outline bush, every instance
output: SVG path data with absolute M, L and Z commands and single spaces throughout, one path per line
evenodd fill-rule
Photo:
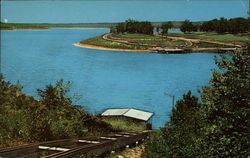
M 147 141 L 146 146 L 149 153 L 156 154 L 152 157 L 245 157 L 249 156 L 249 148 L 250 144 L 249 135 L 249 127 L 250 95 L 249 91 L 250 87 L 250 46 L 247 51 L 238 51 L 231 53 L 232 57 L 228 59 L 223 55 L 220 60 L 216 58 L 216 62 L 221 71 L 214 70 L 212 79 L 210 81 L 210 86 L 202 88 L 201 97 L 202 103 L 199 103 L 198 98 L 191 96 L 190 92 L 184 95 L 182 100 L 178 101 L 174 109 L 170 120 L 157 136 L 154 135 Z
M 78 137 L 95 133 L 105 133 L 112 131 L 112 129 L 110 125 L 86 113 L 81 107 L 72 105 L 72 98 L 66 95 L 70 87 L 70 82 L 64 84 L 63 80 L 58 81 L 55 86 L 51 85 L 46 86 L 44 90 L 39 89 L 37 90 L 40 97 L 39 101 L 31 97 L 24 95 L 21 90 L 21 87 L 17 85 L 13 85 L 3 80 L 3 76 L 0 75 L 0 136 L 0 147 L 6 147 L 15 144 L 11 142 L 30 142 L 43 141 L 75 137 Z

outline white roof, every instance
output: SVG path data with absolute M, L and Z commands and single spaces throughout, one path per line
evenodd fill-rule
M 128 111 L 130 109 L 107 109 L 106 111 L 101 114 L 104 116 L 113 116 L 122 115 Z
M 149 120 L 153 114 L 154 113 L 133 109 L 109 109 L 107 110 L 100 115 L 105 116 L 124 116 L 133 118 L 145 121 Z

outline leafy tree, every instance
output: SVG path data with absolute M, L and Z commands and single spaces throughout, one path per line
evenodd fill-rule
M 215 60 L 220 70 L 214 70 L 212 79 L 211 79 L 209 87 L 203 87 L 201 94 L 201 103 L 199 103 L 197 97 L 191 96 L 190 92 L 184 95 L 182 100 L 178 101 L 175 108 L 173 110 L 170 120 L 165 127 L 161 129 L 160 136 L 154 136 L 149 139 L 146 144 L 146 151 L 160 157 L 246 157 L 250 154 L 249 151 L 250 142 L 249 137 L 249 129 L 250 95 L 249 91 L 250 87 L 250 45 L 247 51 L 237 51 L 229 54 L 232 56 L 228 58 L 223 55 L 220 59 L 216 58 Z M 153 143 L 160 142 L 157 144 Z
M 72 83 L 68 82 L 65 84 L 64 85 L 63 80 L 61 80 L 56 83 L 56 86 L 51 85 L 51 84 L 46 86 L 45 90 L 37 89 L 37 92 L 41 99 L 40 101 L 49 108 L 55 108 L 59 106 L 68 106 L 72 104 L 72 101 L 70 97 L 65 97 L 66 93 L 68 93 Z
M 204 106 L 200 111 L 203 112 L 202 119 L 206 120 L 203 128 L 204 134 L 204 144 L 207 149 L 203 152 L 207 155 L 212 157 L 218 155 L 222 157 L 247 157 L 249 154 L 249 148 L 250 142 L 249 137 L 249 126 L 250 96 L 249 90 L 250 88 L 250 49 L 246 52 L 237 51 L 231 54 L 233 59 L 228 59 L 223 56 L 221 60 L 216 59 L 216 63 L 223 72 L 219 71 L 213 71 L 213 77 L 210 83 L 211 87 L 207 87 L 203 88 L 202 99 Z
M 160 26 L 157 26 L 156 28 L 156 32 L 159 33 L 160 30 Z
M 99 133 L 106 133 L 112 131 L 112 129 L 110 125 L 85 112 L 82 107 L 72 105 L 72 97 L 66 96 L 71 84 L 70 82 L 64 83 L 63 80 L 58 81 L 56 85 L 47 85 L 44 90 L 39 89 L 37 90 L 42 100 L 37 100 L 22 93 L 20 85 L 13 85 L 9 82 L 4 81 L 3 77 L 0 73 L 0 144 L 0 148 L 15 145 L 15 143 L 41 141 L 83 136 L 90 133 L 92 134 Z
M 115 33 L 116 35 L 117 31 L 116 27 L 112 26 L 111 28 L 110 26 L 110 33 Z
M 196 29 L 196 28 L 193 24 L 193 23 L 188 20 L 185 20 L 182 24 L 180 28 L 181 31 L 185 33 L 195 31 Z
M 235 19 L 231 19 L 227 22 L 229 22 L 229 27 L 228 31 L 234 34 L 239 33 L 243 33 L 247 31 L 248 29 L 248 23 L 247 19 L 241 18 L 233 18 Z
M 162 35 L 167 34 L 169 29 L 171 29 L 173 27 L 173 23 L 171 22 L 168 22 L 164 23 L 161 25 Z
M 224 33 L 228 31 L 230 26 L 229 25 L 228 20 L 225 18 L 220 18 L 220 20 L 218 20 L 215 26 L 215 28 L 216 32 L 220 33 Z
M 116 33 L 132 33 L 149 34 L 153 34 L 153 29 L 154 29 L 153 25 L 149 22 L 147 21 L 143 21 L 141 22 L 130 19 L 127 20 L 123 23 L 118 23 L 118 25 L 116 27 Z
M 235 34 L 240 33 L 245 33 L 250 31 L 249 28 L 250 30 L 249 22 L 250 24 L 249 17 L 248 19 L 242 18 L 236 18 L 228 19 L 230 20 L 223 18 L 219 18 L 221 19 L 216 19 L 202 23 L 201 27 L 201 31 L 209 32 L 214 31 L 218 33 L 227 33 L 227 32 Z
M 199 148 L 195 145 L 196 141 L 196 136 L 199 132 L 199 122 L 197 110 L 202 106 L 198 102 L 198 98 L 192 96 L 190 90 L 188 93 L 183 95 L 183 99 L 178 101 L 175 106 L 172 110 L 172 114 L 169 122 L 167 123 L 165 128 L 162 128 L 160 132 L 154 135 L 146 142 L 146 148 L 149 148 L 148 154 L 147 152 L 148 157 L 195 157 L 200 153 Z

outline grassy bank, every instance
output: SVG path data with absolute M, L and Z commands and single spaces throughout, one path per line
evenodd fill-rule
M 116 42 L 114 42 L 106 40 L 103 39 L 102 36 L 96 36 L 98 37 L 91 38 L 87 40 L 79 42 L 82 44 L 87 44 L 97 46 L 105 47 L 110 48 L 125 49 L 146 49 L 149 47 L 143 46 L 132 45 Z
M 182 33 L 169 33 L 169 36 L 181 37 L 193 39 L 200 39 L 213 40 L 225 42 L 250 42 L 250 35 L 248 34 L 237 35 L 231 34 L 221 34 L 210 32 L 193 32 L 195 33 L 190 33 L 186 34 Z
M 115 117 L 109 118 L 111 117 L 103 117 L 101 120 L 111 125 L 114 130 L 119 131 L 131 131 L 131 130 L 135 131 L 139 131 L 146 130 L 145 125 L 141 124 L 142 123 L 134 122 L 134 121 L 123 118 Z
M 153 45 L 161 47 L 169 47 L 184 46 L 185 44 L 185 42 L 180 40 L 175 41 L 173 40 L 146 40 L 140 41 L 135 40 L 131 41 L 131 43 L 140 44 L 144 44 Z
M 136 39 L 149 39 L 153 40 L 154 39 L 162 39 L 162 37 L 161 36 L 157 36 L 144 34 L 113 34 L 112 36 L 116 38 L 121 38 L 121 39 L 125 38 Z
M 213 43 L 204 42 L 200 42 L 195 44 L 191 47 L 194 48 L 234 48 L 234 46 L 231 46 L 219 44 Z
M 162 37 L 150 35 L 136 34 L 126 34 L 122 35 L 113 35 L 112 34 L 113 38 L 118 38 L 125 42 L 122 43 L 122 42 L 106 40 L 101 37 L 103 36 L 99 36 L 79 42 L 82 44 L 85 44 L 110 48 L 124 49 L 145 50 L 152 48 L 153 46 L 172 47 L 176 47 L 185 45 L 185 42 L 180 40 L 155 40 L 158 39 L 163 39 Z M 145 40 L 138 40 L 140 39 L 147 39 Z

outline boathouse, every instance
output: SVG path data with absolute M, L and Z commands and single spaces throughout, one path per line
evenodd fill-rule
M 152 127 L 151 123 L 151 119 L 153 115 L 153 113 L 140 110 L 134 109 L 130 108 L 132 109 L 108 109 L 101 114 L 101 116 L 108 117 L 124 117 L 128 119 L 133 120 L 133 121 L 142 123 L 146 125 L 147 129 L 151 129 Z

